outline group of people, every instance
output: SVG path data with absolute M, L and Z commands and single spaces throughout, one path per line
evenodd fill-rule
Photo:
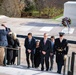
M 17 38 L 15 33 L 9 32 L 7 36 L 8 45 L 7 48 L 7 65 L 10 65 L 15 64 L 16 57 L 18 57 L 18 50 L 20 46 L 20 44 L 18 38 Z
M 59 34 L 59 38 L 54 39 L 56 38 L 53 36 L 52 35 L 50 39 L 48 39 L 48 34 L 46 33 L 45 32 L 43 36 L 45 36 L 40 40 L 36 40 L 32 35 L 32 33 L 28 33 L 27 37 L 25 39 L 24 44 L 26 56 L 27 66 L 27 68 L 30 68 L 31 67 L 30 64 L 30 60 L 31 58 L 32 67 L 33 68 L 38 68 L 41 63 L 41 71 L 44 71 L 44 65 L 45 63 L 46 71 L 54 69 L 53 68 L 53 63 L 54 55 L 56 55 L 57 71 L 57 73 L 61 74 L 62 67 L 64 64 L 65 58 L 66 60 L 66 56 L 68 53 L 68 42 L 64 37 L 64 33 L 60 32 Z M 17 38 L 15 33 L 12 32 L 10 28 L 6 27 L 3 23 L 2 25 L 4 28 L 5 26 L 6 31 L 7 43 L 9 44 L 3 45 L 2 45 L 1 41 L 4 40 L 0 35 L 0 43 L 1 43 L 0 45 L 2 46 L 6 46 L 7 48 L 7 63 L 8 65 L 16 63 L 15 62 L 15 60 L 18 55 L 18 50 L 15 49 L 19 49 L 20 45 L 18 38 Z M 6 38 L 5 41 L 6 43 Z M 50 64 L 51 66 L 48 65 Z M 5 44 L 4 42 L 3 44 Z M 50 62 L 49 60 L 50 58 Z
M 25 51 L 26 54 L 27 68 L 30 68 L 30 62 L 29 57 L 31 60 L 32 64 L 32 68 L 34 68 L 35 66 L 35 68 L 39 67 L 40 63 L 41 65 L 41 71 L 44 71 L 44 64 L 45 62 L 46 70 L 47 72 L 49 69 L 52 70 L 53 68 L 53 63 L 54 55 L 56 55 L 57 70 L 57 73 L 61 74 L 62 67 L 64 64 L 65 58 L 66 60 L 66 56 L 68 53 L 68 43 L 66 39 L 64 39 L 64 33 L 60 32 L 59 34 L 59 38 L 54 39 L 56 38 L 53 36 L 51 36 L 51 39 L 48 39 L 48 34 L 46 33 L 44 33 L 44 39 L 43 37 L 40 41 L 35 39 L 36 38 L 32 37 L 32 33 L 28 33 L 27 39 L 26 37 L 25 40 L 24 45 L 26 50 Z M 49 64 L 52 64 L 51 65 L 49 68 Z M 50 63 L 49 63 L 49 60 L 50 58 Z
M 4 36 L 6 36 L 7 40 L 4 40 L 4 38 L 1 37 L 2 35 L 0 37 L 1 37 L 1 40 L 0 43 L 1 43 L 2 39 L 4 40 L 3 44 L 5 44 L 5 41 L 7 44 L 6 45 L 1 45 L 1 46 L 6 46 L 7 49 L 7 53 L 6 54 L 7 54 L 7 65 L 15 64 L 16 57 L 18 56 L 18 50 L 17 50 L 20 47 L 20 44 L 18 38 L 16 37 L 16 33 L 14 33 L 11 31 L 11 29 L 5 26 L 3 23 L 1 26 L 3 26 L 5 28 L 5 31 L 3 30 L 4 31 L 3 33 L 4 33 Z M 3 62 L 5 66 L 5 62 L 6 61 L 4 56 L 4 61 Z M 7 41 L 7 42 L 6 41 Z

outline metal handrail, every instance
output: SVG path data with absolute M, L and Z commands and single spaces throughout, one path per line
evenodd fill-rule
M 15 48 L 12 48 L 4 46 L 0 46 L 0 49 L 2 47 L 7 49 L 18 50 L 20 50 L 18 49 L 22 47 Z
M 68 65 L 71 65 L 69 66 L 71 67 L 68 66 L 68 74 L 66 75 L 74 75 L 74 70 L 75 58 L 76 53 L 74 52 L 72 52 L 72 58 L 71 56 L 68 60 L 70 61 L 68 61 Z M 71 62 L 70 60 L 71 58 Z
M 67 73 L 67 75 L 68 75 L 68 73 L 70 70 L 70 65 L 71 63 L 70 62 L 71 58 L 70 60 L 71 56 L 67 56 L 68 61 Z M 63 75 L 66 75 L 66 62 L 67 60 L 65 60 L 64 63 Z
M 64 64 L 63 75 L 65 75 L 66 69 L 66 61 L 65 59 Z
M 6 67 L 7 63 L 6 61 L 7 59 L 7 49 L 16 50 L 18 50 L 18 54 L 17 61 L 17 65 L 20 65 L 21 55 L 21 47 L 15 48 L 6 47 L 4 46 L 0 46 L 1 47 L 3 47 L 5 50 L 5 60 L 4 64 Z
M 70 71 L 71 63 L 70 59 L 71 61 L 71 57 L 69 55 L 68 60 L 68 66 L 67 75 L 69 75 Z
M 74 52 L 72 52 L 71 63 L 71 74 L 74 75 L 74 69 L 75 61 L 75 57 L 76 53 Z

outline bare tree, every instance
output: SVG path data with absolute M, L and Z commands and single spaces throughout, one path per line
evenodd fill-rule
M 41 16 L 41 12 L 44 8 L 44 0 L 34 0 L 35 4 L 36 7 L 39 12 L 39 16 Z

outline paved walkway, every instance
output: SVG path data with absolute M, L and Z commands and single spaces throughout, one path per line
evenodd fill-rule
M 24 68 L 26 69 L 20 69 L 21 67 L 20 68 L 16 68 L 4 67 L 0 67 L 0 75 L 61 75 L 59 74 L 48 72 L 44 71 L 46 72 L 39 71 L 35 69 L 31 69 L 33 68 L 29 69 Z
M 0 73 L 0 75 L 8 75 L 10 74 Z

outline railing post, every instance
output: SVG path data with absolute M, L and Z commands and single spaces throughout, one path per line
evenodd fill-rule
M 71 75 L 70 66 L 70 55 L 68 58 L 68 66 L 67 75 Z
M 65 75 L 66 69 L 66 60 L 65 58 L 64 63 L 63 75 Z
M 71 63 L 71 73 L 72 71 L 71 75 L 74 75 L 74 69 L 75 57 L 75 52 L 72 52 L 72 56 Z
M 7 64 L 7 48 L 3 48 L 5 49 L 5 53 L 4 62 L 4 66 L 8 65 Z
M 21 48 L 19 48 L 18 53 L 17 61 L 17 65 L 20 65 L 21 55 Z

